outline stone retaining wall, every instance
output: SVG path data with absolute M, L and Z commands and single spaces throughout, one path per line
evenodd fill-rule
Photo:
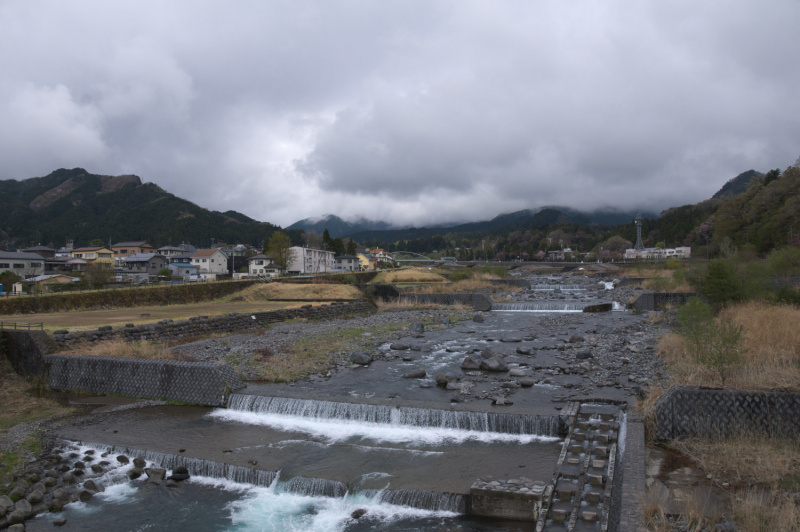
M 169 319 L 146 325 L 135 325 L 129 324 L 123 327 L 104 326 L 98 329 L 71 333 L 65 329 L 54 332 L 53 338 L 60 348 L 68 348 L 88 342 L 93 343 L 100 341 L 119 340 L 131 341 L 154 340 L 166 340 L 217 333 L 230 333 L 262 327 L 266 324 L 284 321 L 297 318 L 314 319 L 328 319 L 343 315 L 367 313 L 375 310 L 374 306 L 364 300 L 356 302 L 314 306 L 308 305 L 298 308 L 242 314 L 232 313 L 228 315 L 212 317 L 205 316 L 193 317 L 186 320 L 174 321 Z
M 741 434 L 758 434 L 775 437 L 800 438 L 800 394 L 774 391 L 758 392 L 724 389 L 713 389 L 691 386 L 673 386 L 656 402 L 656 438 L 663 440 L 692 437 L 714 438 L 734 436 Z
M 50 389 L 100 394 L 115 394 L 153 399 L 167 399 L 211 406 L 225 406 L 229 394 L 233 391 L 244 387 L 242 381 L 229 366 L 223 364 L 151 360 L 113 357 L 59 355 L 48 355 L 43 358 L 47 367 Z
M 19 374 L 25 376 L 37 376 L 44 373 L 44 363 L 43 356 L 54 349 L 55 345 L 45 332 L 32 330 L 1 330 L 0 335 L 4 344 L 5 355 L 11 363 L 14 370 Z

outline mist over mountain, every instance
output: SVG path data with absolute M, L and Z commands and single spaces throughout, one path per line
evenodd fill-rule
M 298 221 L 287 227 L 287 229 L 291 229 L 302 230 L 308 233 L 322 234 L 326 228 L 332 238 L 341 238 L 349 236 L 355 233 L 377 230 L 377 231 L 398 228 L 386 222 L 380 221 L 373 221 L 363 218 L 359 218 L 352 222 L 349 222 L 333 214 L 327 214 L 317 218 L 308 218 Z

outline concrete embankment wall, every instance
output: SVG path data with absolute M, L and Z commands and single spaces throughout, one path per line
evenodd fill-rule
M 202 316 L 177 321 L 163 320 L 155 324 L 118 327 L 105 326 L 98 329 L 71 333 L 66 330 L 56 331 L 53 338 L 60 348 L 69 348 L 80 344 L 121 339 L 127 341 L 156 340 L 162 341 L 216 333 L 232 333 L 262 327 L 266 324 L 280 322 L 295 318 L 316 319 L 328 319 L 351 314 L 361 314 L 375 311 L 374 306 L 364 300 L 356 302 L 314 306 L 308 305 L 298 308 L 242 314 L 233 314 L 212 317 Z
M 47 368 L 49 387 L 55 390 L 65 390 L 99 394 L 115 394 L 153 399 L 166 399 L 211 406 L 225 406 L 229 394 L 233 391 L 244 387 L 242 381 L 229 366 L 222 364 L 138 359 L 114 357 L 57 355 L 48 355 L 43 358 Z
M 692 386 L 673 386 L 660 397 L 656 405 L 656 438 L 664 440 L 692 437 L 715 438 L 736 436 L 742 434 L 756 434 L 774 437 L 791 438 L 800 438 L 800 394 L 774 391 L 764 392 L 755 392 L 727 389 L 708 389 Z
M 0 314 L 20 314 L 62 312 L 74 310 L 84 310 L 149 306 L 160 306 L 196 303 L 214 300 L 240 291 L 258 282 L 253 280 L 200 283 L 192 283 L 173 285 L 129 288 L 123 289 L 40 295 L 42 296 L 6 298 L 0 299 Z

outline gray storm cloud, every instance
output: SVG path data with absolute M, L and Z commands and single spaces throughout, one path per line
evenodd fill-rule
M 326 212 L 417 224 L 480 219 L 518 209 L 557 204 L 586 209 L 605 207 L 657 209 L 705 199 L 739 171 L 789 166 L 800 155 L 799 72 L 794 55 L 800 47 L 800 5 L 790 0 L 760 3 L 723 1 L 695 2 L 382 2 L 355 1 L 263 2 L 44 2 L 31 0 L 0 3 L 0 179 L 44 176 L 55 168 L 81 166 L 97 173 L 134 173 L 198 204 L 218 210 L 235 209 L 258 219 L 284 225 Z

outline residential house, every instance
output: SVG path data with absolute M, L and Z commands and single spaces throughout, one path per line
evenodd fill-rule
M 50 275 L 62 273 L 67 273 L 77 271 L 83 271 L 88 263 L 85 259 L 66 257 L 57 257 L 45 259 L 45 274 Z
M 130 241 L 128 242 L 122 242 L 112 245 L 111 248 L 115 255 L 125 257 L 140 254 L 153 254 L 158 253 L 157 249 L 145 241 Z
M 74 247 L 74 240 L 67 240 L 66 245 L 58 249 L 55 254 L 55 258 L 64 257 L 71 257 L 71 253 Z
M 186 253 L 185 249 L 179 246 L 164 246 L 158 249 L 158 253 L 165 257 L 169 258 L 173 256 L 183 255 Z
M 258 254 L 248 258 L 248 267 L 250 276 L 261 277 L 276 277 L 281 275 L 283 268 L 273 263 L 273 258 L 262 254 Z
M 89 264 L 95 264 L 104 269 L 112 269 L 114 262 L 114 252 L 110 249 L 106 247 L 82 247 L 80 248 L 76 248 L 71 251 L 71 257 L 85 260 Z
M 41 275 L 44 273 L 45 259 L 41 256 L 35 253 L 11 252 L 0 251 L 0 273 L 7 271 L 11 271 L 24 279 L 30 277 Z
M 126 270 L 136 273 L 146 273 L 154 276 L 158 275 L 160 270 L 166 268 L 167 260 L 164 256 L 156 253 L 142 253 L 122 258 Z
M 370 254 L 374 259 L 378 266 L 382 263 L 394 264 L 394 256 L 388 253 L 384 250 L 380 248 L 375 248 L 370 250 Z
M 39 245 L 28 248 L 23 249 L 19 251 L 29 253 L 33 253 L 37 254 L 46 259 L 51 259 L 55 257 L 56 251 L 55 249 L 44 246 Z
M 372 257 L 367 251 L 357 253 L 356 257 L 358 258 L 360 271 L 374 271 L 377 266 L 377 260 Z
M 14 288 L 14 293 L 25 292 L 31 293 L 34 292 L 46 292 L 51 290 L 54 286 L 58 286 L 64 284 L 70 284 L 79 281 L 79 278 L 75 278 L 61 274 L 56 274 L 52 275 L 42 275 L 26 279 L 24 282 L 15 283 Z
M 328 273 L 334 271 L 334 252 L 330 251 L 298 246 L 290 247 L 292 259 L 287 268 L 287 273 Z
M 174 262 L 167 265 L 167 267 L 172 273 L 173 279 L 182 279 L 187 276 L 197 275 L 197 266 L 188 262 L 186 263 Z
M 219 248 L 212 249 L 201 249 L 192 254 L 192 264 L 198 266 L 198 274 L 213 274 L 224 275 L 228 274 L 227 257 Z
M 358 257 L 350 255 L 342 255 L 334 258 L 334 272 L 355 272 L 360 271 L 360 266 Z

